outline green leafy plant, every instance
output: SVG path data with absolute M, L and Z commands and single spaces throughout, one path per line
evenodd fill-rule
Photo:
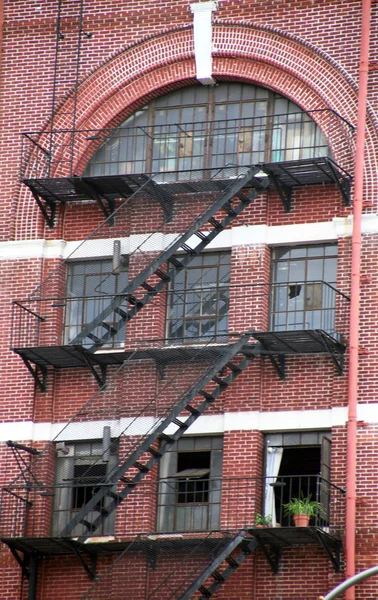
M 323 512 L 323 508 L 320 502 L 311 499 L 311 494 L 306 497 L 302 493 L 300 498 L 293 497 L 288 503 L 283 505 L 284 511 L 285 516 L 290 515 L 294 515 L 305 514 L 311 516 L 309 517 L 320 516 Z
M 272 525 L 272 516 L 270 515 L 263 516 L 262 514 L 258 513 L 256 515 L 255 521 L 255 525 L 258 526 L 263 526 L 268 527 Z

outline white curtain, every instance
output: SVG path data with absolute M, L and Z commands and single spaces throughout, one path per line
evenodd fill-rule
M 266 476 L 264 506 L 264 516 L 272 515 L 272 526 L 276 525 L 276 516 L 275 503 L 274 488 L 271 484 L 276 482 L 282 458 L 283 451 L 283 447 L 267 447 L 266 468 Z

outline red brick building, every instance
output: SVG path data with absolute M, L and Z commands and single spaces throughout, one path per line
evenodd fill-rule
M 216 1 L 142 0 L 3 0 L 1 79 L 1 265 L 2 375 L 0 441 L 1 463 L 0 560 L 2 600 L 202 599 L 285 600 L 318 598 L 345 578 L 346 543 L 347 451 L 353 442 L 347 438 L 352 236 L 361 17 L 361 1 L 220 0 Z M 366 127 L 362 238 L 358 408 L 357 415 L 356 572 L 378 563 L 378 530 L 376 525 L 378 434 L 376 309 L 377 305 L 377 154 L 378 136 L 376 76 L 377 6 L 371 5 L 371 46 Z M 373 578 L 356 588 L 356 599 L 377 598 L 376 583 Z M 307 524 L 295 526 L 295 513 L 308 512 Z

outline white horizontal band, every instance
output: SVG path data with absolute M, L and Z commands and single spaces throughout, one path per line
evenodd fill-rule
M 300 243 L 311 243 L 335 241 L 340 237 L 351 235 L 352 219 L 348 218 L 336 218 L 328 222 L 323 222 L 277 226 L 256 225 L 248 226 L 240 226 L 221 232 L 209 246 L 209 249 L 225 249 L 244 245 L 251 246 L 265 244 L 270 246 Z M 38 258 L 57 259 L 70 257 L 80 259 L 111 256 L 113 252 L 113 238 L 107 239 L 95 239 L 84 242 L 80 241 L 68 242 L 61 240 L 33 240 L 0 242 L 0 260 L 18 260 Z M 163 250 L 179 234 L 155 234 L 151 237 L 150 248 L 147 244 L 142 247 L 144 251 L 152 250 L 157 251 Z M 122 252 L 128 254 L 148 239 L 152 234 L 130 235 L 122 239 Z M 378 233 L 378 215 L 364 215 L 362 233 Z
M 254 430 L 265 432 L 314 430 L 329 429 L 336 426 L 344 426 L 347 420 L 348 412 L 347 407 L 337 407 L 329 409 L 261 412 L 257 411 L 228 412 L 218 415 L 203 415 L 187 430 L 186 435 L 199 435 L 222 434 L 227 431 Z M 0 442 L 4 442 L 10 439 L 14 441 L 49 441 L 55 439 L 62 441 L 93 439 L 98 439 L 102 437 L 103 427 L 108 424 L 111 428 L 111 434 L 115 437 L 127 428 L 127 435 L 142 434 L 150 429 L 157 421 L 152 417 L 136 419 L 130 428 L 131 420 L 123 419 L 117 421 L 111 420 L 70 424 L 67 428 L 64 423 L 48 423 L 18 422 L 0 424 Z M 367 424 L 378 424 L 378 403 L 358 405 L 357 415 L 359 420 Z M 171 427 L 165 431 L 170 432 Z

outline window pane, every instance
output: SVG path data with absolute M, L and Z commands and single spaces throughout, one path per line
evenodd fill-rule
M 91 324 L 102 311 L 106 310 L 115 294 L 120 293 L 127 285 L 128 278 L 127 271 L 123 271 L 118 275 L 112 274 L 112 260 L 101 260 L 99 261 L 85 261 L 78 263 L 69 263 L 67 275 L 67 294 L 68 298 L 66 304 L 64 342 L 69 344 L 79 335 L 84 328 Z M 121 319 L 117 313 L 110 311 L 104 318 L 104 323 L 107 323 L 108 327 L 97 326 L 90 332 L 101 339 L 108 331 L 110 327 Z M 125 331 L 122 325 L 119 332 L 106 342 L 105 347 L 115 347 L 124 344 Z M 93 344 L 93 340 L 87 339 L 80 341 L 84 346 Z M 72 301 L 68 299 L 73 296 L 80 296 L 82 300 Z
M 325 252 L 330 246 L 316 246 L 275 249 L 273 263 L 273 279 L 276 284 L 273 290 L 272 315 L 272 326 L 275 331 L 310 329 L 322 329 L 329 332 L 334 332 L 334 323 L 336 300 L 336 293 L 334 289 L 321 281 L 327 281 L 331 283 L 336 281 L 336 275 L 337 263 L 335 247 L 332 248 L 334 257 L 324 258 Z M 305 283 L 313 281 L 317 283 Z M 299 256 L 303 257 L 298 261 Z M 283 256 L 287 260 L 282 260 Z
M 227 253 L 204 253 L 204 255 L 196 257 L 188 266 L 185 271 L 186 277 L 186 291 L 184 295 L 179 291 L 175 277 L 171 283 L 169 309 L 167 313 L 168 329 L 168 337 L 175 339 L 186 337 L 190 340 L 208 341 L 209 336 L 216 336 L 220 333 L 225 334 L 227 330 L 229 301 L 228 285 L 230 274 L 230 259 Z

